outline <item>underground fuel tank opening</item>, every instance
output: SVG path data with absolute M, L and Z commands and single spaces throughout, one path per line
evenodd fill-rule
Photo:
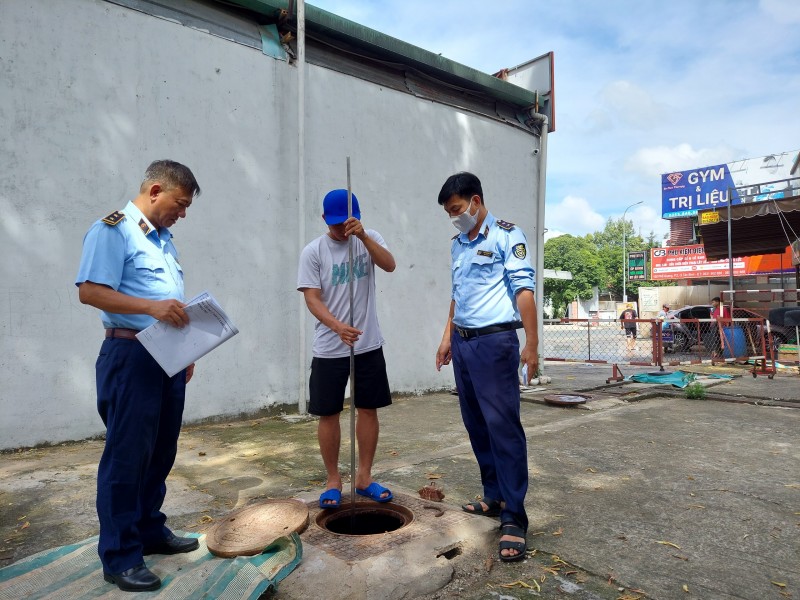
M 324 510 L 316 517 L 316 524 L 321 528 L 332 533 L 341 535 L 364 536 L 384 534 L 399 530 L 411 523 L 414 519 L 413 513 L 407 508 L 397 505 L 387 505 L 371 504 L 363 506 L 359 503 L 353 508 L 345 508 L 334 510 Z

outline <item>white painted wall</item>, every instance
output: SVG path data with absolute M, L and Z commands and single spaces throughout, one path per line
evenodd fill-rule
M 155 158 L 173 158 L 191 167 L 204 192 L 173 231 L 186 276 L 187 296 L 209 289 L 236 323 L 242 333 L 199 361 L 187 397 L 185 420 L 252 412 L 274 405 L 297 405 L 308 371 L 313 321 L 295 288 L 297 257 L 301 244 L 326 231 L 320 216 L 322 195 L 333 187 L 346 187 L 345 159 L 351 156 L 353 189 L 360 199 L 364 224 L 381 231 L 399 262 L 395 274 L 378 274 L 379 308 L 392 391 L 417 392 L 451 386 L 451 371 L 435 372 L 434 360 L 449 302 L 449 239 L 455 232 L 435 198 L 445 178 L 456 170 L 472 170 L 482 178 L 488 208 L 497 216 L 521 224 L 534 248 L 536 168 L 533 136 L 492 120 L 420 99 L 318 67 L 307 67 L 306 182 L 305 231 L 298 231 L 296 68 L 244 46 L 99 0 L 56 0 L 32 6 L 24 0 L 5 0 L 0 21 L 0 166 L 0 245 L 4 258 L 0 266 L 0 448 L 85 438 L 104 432 L 95 408 L 94 365 L 103 332 L 96 309 L 79 304 L 74 283 L 84 233 L 94 220 L 124 206 L 136 193 L 145 166 Z
M 587 300 L 579 299 L 574 300 L 570 305 L 570 312 L 569 317 L 575 319 L 586 319 L 590 317 L 592 313 L 597 313 L 600 309 L 599 287 L 593 286 L 593 297 Z

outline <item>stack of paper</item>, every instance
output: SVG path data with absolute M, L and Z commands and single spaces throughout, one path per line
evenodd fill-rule
M 203 292 L 188 302 L 184 309 L 190 320 L 188 325 L 182 328 L 177 328 L 166 323 L 159 321 L 136 334 L 137 338 L 169 376 L 173 376 L 236 334 L 238 330 L 209 292 Z

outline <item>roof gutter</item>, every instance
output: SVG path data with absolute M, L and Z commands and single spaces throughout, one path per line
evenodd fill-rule
M 533 107 L 536 101 L 535 93 L 482 72 L 338 16 L 309 4 L 305 4 L 305 26 L 307 31 L 321 34 L 371 51 L 383 58 L 407 65 L 424 73 L 450 83 L 478 91 L 522 109 Z M 243 7 L 274 20 L 282 11 L 288 11 L 290 2 L 283 0 L 226 0 L 222 3 Z M 294 15 L 289 15 L 289 20 L 295 20 Z

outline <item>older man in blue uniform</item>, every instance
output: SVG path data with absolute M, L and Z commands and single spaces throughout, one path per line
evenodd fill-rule
M 123 209 L 95 222 L 85 236 L 77 281 L 80 302 L 100 309 L 105 335 L 96 364 L 97 407 L 106 428 L 106 442 L 98 469 L 97 506 L 100 528 L 98 548 L 105 580 L 125 591 L 145 591 L 159 589 L 162 580 L 145 566 L 143 556 L 151 554 L 173 554 L 192 551 L 198 547 L 198 539 L 177 537 L 165 525 L 166 517 L 160 510 L 166 494 L 165 481 L 174 463 L 184 404 L 186 385 L 192 376 L 194 365 L 170 378 L 134 336 L 137 332 L 160 320 L 178 328 L 186 325 L 183 273 L 169 228 L 183 217 L 200 189 L 192 172 L 178 162 L 163 160 L 153 162 L 147 169 L 137 197 Z
M 461 507 L 468 512 L 501 518 L 500 559 L 504 561 L 520 560 L 525 557 L 528 520 L 524 505 L 528 484 L 527 448 L 525 435 L 520 419 L 519 365 L 526 365 L 529 379 L 538 372 L 538 328 L 534 293 L 535 280 L 524 233 L 513 224 L 496 219 L 486 208 L 480 180 L 474 174 L 463 172 L 448 177 L 437 198 L 460 233 L 452 239 L 452 297 L 448 319 L 436 357 L 437 370 L 452 360 L 462 415 L 479 466 L 483 488 L 482 500 Z M 516 329 L 524 328 L 526 341 L 521 353 Z

